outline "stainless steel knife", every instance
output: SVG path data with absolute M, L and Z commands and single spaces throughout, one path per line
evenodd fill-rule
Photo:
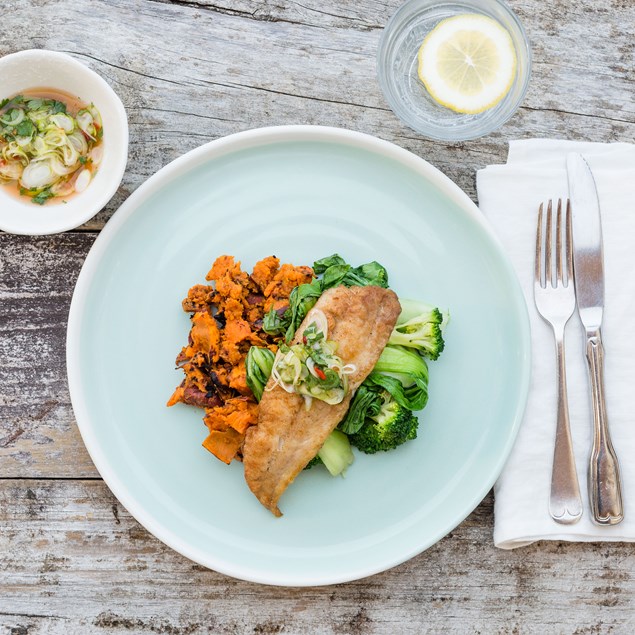
M 599 202 L 594 178 L 586 161 L 580 154 L 572 153 L 567 156 L 569 193 L 572 209 L 574 280 L 579 315 L 585 330 L 587 359 L 592 398 L 593 418 L 593 441 L 589 464 L 588 483 L 592 517 L 596 523 L 603 525 L 615 525 L 624 519 L 619 463 L 611 441 L 605 403 L 603 362 L 604 352 L 601 335 L 604 305 L 604 279 L 603 246 Z

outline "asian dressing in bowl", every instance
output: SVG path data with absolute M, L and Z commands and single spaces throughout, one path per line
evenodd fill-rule
M 71 95 L 55 89 L 39 88 L 25 91 L 0 101 L 0 184 L 6 191 L 30 198 L 33 203 L 42 205 L 49 201 L 65 202 L 74 194 L 84 191 L 94 177 L 102 158 L 103 125 L 100 114 L 93 104 L 88 104 Z

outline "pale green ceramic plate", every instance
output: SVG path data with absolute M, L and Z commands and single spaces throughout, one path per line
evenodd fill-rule
M 512 446 L 524 408 L 529 378 L 529 333 L 525 304 L 511 267 L 474 203 L 455 185 L 427 162 L 396 146 L 362 134 L 330 128 L 293 126 L 249 131 L 212 142 L 176 160 L 147 181 L 121 207 L 95 242 L 78 280 L 69 317 L 67 359 L 72 402 L 83 439 L 99 471 L 119 500 L 148 530 L 176 550 L 205 566 L 238 578 L 279 585 L 318 585 L 353 580 L 387 569 L 425 550 L 461 522 L 485 496 L 497 477 Z M 372 456 L 359 454 L 345 478 L 330 478 L 322 468 L 302 473 L 281 499 L 282 519 L 265 510 L 246 487 L 240 462 L 226 467 L 200 446 L 207 432 L 198 409 L 180 405 L 170 409 L 163 405 L 183 375 L 174 369 L 174 358 L 187 338 L 190 321 L 179 305 L 190 286 L 201 281 L 218 254 L 234 254 L 248 270 L 260 258 L 274 253 L 285 262 L 308 264 L 336 251 L 355 265 L 376 258 L 388 268 L 392 288 L 403 297 L 420 298 L 450 309 L 452 317 L 443 357 L 430 365 L 430 399 L 422 415 L 419 437 L 393 452 Z

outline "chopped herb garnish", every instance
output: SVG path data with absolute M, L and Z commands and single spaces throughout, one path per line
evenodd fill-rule
M 36 130 L 36 128 L 33 123 L 29 120 L 25 118 L 16 128 L 16 135 L 23 137 L 28 137 L 32 135 Z
M 293 392 L 333 404 L 340 403 L 348 392 L 348 375 L 355 371 L 355 366 L 345 364 L 336 354 L 337 344 L 326 339 L 326 333 L 319 324 L 327 319 L 322 315 L 318 322 L 313 322 L 303 331 L 301 343 L 289 345 L 281 343 L 271 372 L 275 384 L 280 385 L 288 392 Z
M 10 126 L 12 127 L 20 123 L 24 116 L 22 109 L 18 108 L 11 108 L 4 113 L 0 118 L 0 122 L 5 126 Z
M 66 113 L 67 109 L 65 104 L 62 102 L 56 100 L 52 100 L 52 112 L 53 114 L 62 113 Z
M 37 195 L 33 196 L 32 201 L 37 204 L 42 205 L 49 199 L 54 197 L 55 195 L 52 193 L 50 188 L 45 188 L 44 190 L 40 191 Z
M 84 156 L 80 156 L 79 158 L 79 162 L 83 165 L 86 164 L 87 160 L 88 159 Z
M 318 342 L 324 338 L 324 333 L 321 331 L 319 331 L 315 322 L 313 322 L 305 329 L 303 333 L 304 343 L 310 346 Z

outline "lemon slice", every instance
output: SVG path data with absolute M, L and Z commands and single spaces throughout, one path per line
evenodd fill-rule
M 497 105 L 511 89 L 516 70 L 516 54 L 512 40 L 507 30 L 496 20 L 480 14 L 462 14 L 442 20 L 427 36 L 420 47 L 418 55 L 418 74 L 432 98 L 440 104 L 458 113 L 478 113 Z

